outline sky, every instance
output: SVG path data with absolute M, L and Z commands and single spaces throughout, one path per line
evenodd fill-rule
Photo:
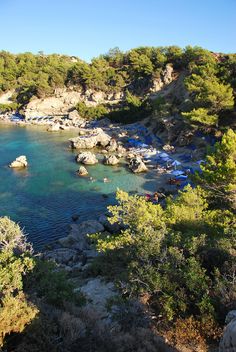
M 46 54 L 57 53 L 78 56 L 87 61 L 96 56 L 107 53 L 111 48 L 118 47 L 124 51 L 140 46 L 160 46 L 177 45 L 183 48 L 187 45 L 198 46 L 217 52 L 236 52 L 236 0 L 92 0 L 0 0 L 0 50 L 5 50 L 13 53 L 42 51 Z

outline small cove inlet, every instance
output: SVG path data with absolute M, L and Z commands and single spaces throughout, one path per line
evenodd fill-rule
M 42 248 L 45 244 L 64 236 L 68 233 L 68 228 L 74 214 L 78 215 L 80 220 L 94 219 L 105 212 L 107 205 L 115 203 L 115 192 L 118 187 L 132 193 L 143 193 L 155 190 L 157 183 L 157 177 L 149 173 L 140 175 L 133 174 L 123 166 L 105 166 L 100 162 L 96 165 L 87 167 L 89 174 L 93 179 L 92 183 L 88 177 L 77 177 L 78 164 L 74 161 L 76 153 L 69 149 L 68 139 L 77 135 L 76 130 L 50 133 L 43 128 L 30 126 L 22 127 L 11 125 L 0 125 L 0 216 L 7 216 L 19 223 L 36 249 Z M 9 169 L 7 165 L 19 155 L 26 155 L 29 163 L 28 169 L 20 170 Z M 112 181 L 108 183 L 102 182 L 105 176 Z

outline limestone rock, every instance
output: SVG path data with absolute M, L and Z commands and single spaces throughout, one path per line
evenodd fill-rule
M 78 175 L 81 176 L 87 176 L 88 175 L 88 171 L 87 170 L 84 166 L 80 166 L 79 170 L 77 172 Z
M 90 149 L 95 147 L 96 146 L 100 146 L 105 147 L 109 144 L 111 137 L 107 134 L 100 128 L 89 130 L 85 130 L 87 131 L 81 130 L 82 134 L 86 133 L 86 135 L 81 135 L 77 137 L 70 139 L 71 147 L 75 149 Z
M 81 238 L 91 234 L 95 234 L 95 233 L 104 231 L 104 226 L 99 222 L 95 220 L 86 220 L 88 221 L 84 221 L 79 224 L 72 224 L 71 227 L 71 231 L 70 236 L 77 240 L 80 240 Z
M 153 93 L 157 92 L 161 90 L 164 84 L 161 78 L 155 78 L 157 79 L 153 79 L 151 89 L 150 87 L 150 92 L 154 92 Z
M 119 145 L 118 144 L 117 151 L 119 154 L 123 154 L 126 153 L 126 149 L 121 145 Z
M 104 101 L 105 99 L 105 93 L 101 91 L 97 92 L 95 92 L 91 94 L 90 98 L 93 102 L 98 103 L 100 103 Z
M 107 151 L 111 152 L 115 152 L 117 149 L 117 143 L 115 139 L 113 138 L 111 138 L 111 139 L 108 146 L 106 148 Z
M 146 166 L 142 160 L 138 155 L 137 157 L 135 157 L 130 160 L 129 167 L 134 173 L 138 173 L 145 172 L 148 170 Z
M 69 111 L 68 118 L 72 123 L 74 125 L 80 126 L 84 124 L 86 120 L 82 118 L 81 117 L 76 109 L 74 110 L 70 112 Z
M 226 323 L 228 323 L 223 334 L 223 336 L 220 342 L 219 348 L 219 352 L 235 352 L 236 350 L 236 310 L 229 312 L 226 318 Z
M 98 163 L 98 161 L 95 155 L 96 154 L 94 154 L 90 152 L 83 152 L 79 154 L 78 154 L 77 158 L 77 162 L 81 162 L 86 165 L 92 165 Z
M 23 155 L 18 157 L 8 166 L 11 168 L 22 168 L 27 167 L 28 163 L 26 158 L 27 157 Z
M 111 224 L 108 217 L 104 215 L 101 215 L 99 218 L 99 222 L 104 226 L 105 230 L 113 234 L 118 234 L 124 227 L 120 224 L 116 222 L 116 223 Z
M 105 165 L 117 165 L 119 163 L 119 159 L 114 155 L 109 155 L 111 156 L 104 156 L 104 161 L 103 161 Z
M 90 247 L 88 241 L 88 235 L 104 231 L 104 226 L 99 222 L 95 220 L 87 220 L 89 221 L 85 221 L 78 224 L 71 224 L 71 230 L 68 236 L 65 237 L 58 240 L 58 241 L 63 247 L 68 248 L 76 249 L 83 252 L 90 249 Z
M 179 146 L 184 146 L 189 145 L 192 141 L 193 137 L 193 133 L 191 131 L 183 130 L 182 130 L 179 135 L 177 139 L 177 142 Z
M 55 124 L 51 124 L 47 130 L 49 132 L 56 132 L 60 130 L 61 129 L 61 125 L 58 123 L 53 123 Z
M 164 84 L 168 84 L 172 82 L 173 78 L 172 77 L 173 70 L 173 66 L 169 64 L 167 64 L 163 73 L 163 80 Z
M 77 155 L 76 160 L 78 162 L 80 162 L 86 165 L 94 165 L 94 164 L 98 163 L 98 161 L 95 155 L 96 154 L 94 154 L 90 152 L 82 152 Z
M 40 99 L 39 98 L 35 98 L 29 102 L 29 103 L 25 108 L 24 114 L 26 119 L 34 117 L 43 116 L 58 116 L 67 115 L 69 110 L 75 106 L 77 102 L 81 100 L 81 92 L 73 91 L 66 91 L 66 89 L 57 89 L 54 96 L 49 97 Z
M 95 279 L 90 279 L 86 284 L 81 287 L 78 288 L 86 297 L 89 302 L 90 300 L 90 305 L 100 311 L 100 312 L 103 316 L 107 316 L 108 314 L 106 306 L 107 305 L 107 301 L 116 295 L 114 284 L 111 282 L 107 282 L 109 283 L 104 282 L 99 278 L 93 278 Z
M 57 248 L 59 249 L 49 250 L 51 251 L 46 251 L 43 256 L 44 256 L 44 258 L 48 260 L 52 260 L 59 264 L 68 264 L 68 262 L 73 261 L 75 262 L 77 258 L 78 253 L 76 250 L 65 248 Z

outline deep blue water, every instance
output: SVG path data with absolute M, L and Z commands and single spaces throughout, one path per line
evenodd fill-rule
M 35 248 L 40 248 L 45 244 L 68 234 L 68 225 L 72 222 L 71 215 L 79 214 L 79 220 L 96 218 L 105 211 L 107 205 L 115 203 L 115 192 L 118 187 L 130 192 L 141 192 L 155 189 L 155 180 L 149 175 L 133 175 L 124 167 L 113 167 L 100 164 L 88 167 L 89 175 L 97 181 L 91 182 L 88 177 L 83 178 L 79 177 L 75 173 L 79 166 L 74 159 L 76 153 L 69 149 L 68 139 L 76 135 L 76 132 L 60 132 L 50 133 L 38 127 L 23 127 L 0 125 L 0 216 L 8 216 L 13 220 L 18 222 L 24 229 L 30 241 L 34 244 Z M 21 170 L 10 169 L 7 165 L 19 155 L 26 155 L 29 165 L 27 169 Z M 103 176 L 111 179 L 111 183 L 103 183 Z M 109 198 L 104 198 L 105 193 Z

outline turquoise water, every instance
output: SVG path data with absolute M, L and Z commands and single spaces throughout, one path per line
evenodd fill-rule
M 88 177 L 83 178 L 79 177 L 75 173 L 79 166 L 74 160 L 76 153 L 69 149 L 68 139 L 76 135 L 76 131 L 50 133 L 38 127 L 23 127 L 0 125 L 0 216 L 6 215 L 24 227 L 30 241 L 34 244 L 35 248 L 40 248 L 45 244 L 68 234 L 68 225 L 72 222 L 71 215 L 79 214 L 79 220 L 85 220 L 95 218 L 104 212 L 108 204 L 114 204 L 116 188 L 123 189 L 130 192 L 143 192 L 155 189 L 156 182 L 150 174 L 142 175 L 131 174 L 125 167 L 117 166 L 113 167 L 100 164 L 87 167 L 89 174 L 97 181 L 91 182 Z M 7 165 L 19 155 L 26 155 L 29 165 L 27 169 L 21 170 L 10 169 Z M 107 183 L 102 182 L 104 177 L 110 178 L 111 182 Z

